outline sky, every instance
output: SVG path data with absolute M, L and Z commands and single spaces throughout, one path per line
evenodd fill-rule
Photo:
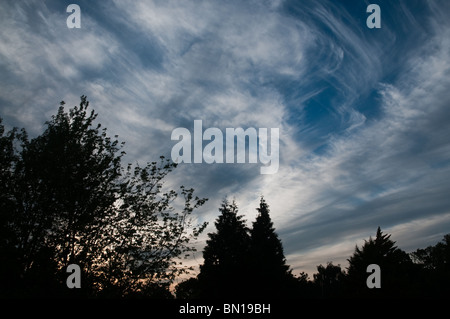
M 283 244 L 287 262 L 298 275 L 302 270 L 312 275 L 318 265 L 331 261 L 345 268 L 356 245 L 375 235 L 378 225 L 402 249 L 409 252 L 435 244 L 450 231 L 450 65 L 450 2 L 444 0 L 372 1 L 285 1 L 281 0 L 229 1 L 57 1 L 7 0 L 0 3 L 0 114 L 7 128 L 25 127 L 31 136 L 39 135 L 63 99 L 68 107 L 78 105 L 81 95 L 86 95 L 92 108 L 99 113 L 98 119 L 110 134 L 126 142 L 124 162 L 144 164 L 158 159 L 161 154 L 169 158 L 176 142 L 171 139 L 172 130 L 181 127 L 193 132 L 194 120 L 202 120 L 203 128 L 217 128 L 223 132 L 228 128 L 279 128 L 279 170 L 273 174 L 260 174 L 261 163 L 181 163 L 166 182 L 167 187 L 182 185 L 194 188 L 198 196 L 210 199 L 194 215 L 198 222 L 209 221 L 209 226 L 196 243 L 200 249 L 189 263 L 196 265 L 202 262 L 202 250 L 208 232 L 213 232 L 220 202 L 225 198 L 235 201 L 250 227 L 256 216 L 260 196 L 264 196 L 277 232 Z M 366 21 L 370 14 L 365 11 L 370 3 L 379 4 L 381 28 L 368 28 Z M 73 2 L 80 7 L 80 28 L 68 28 L 66 8 Z

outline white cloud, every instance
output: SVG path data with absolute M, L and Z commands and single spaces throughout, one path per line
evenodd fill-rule
M 201 216 L 212 223 L 217 215 L 218 202 L 226 195 L 237 200 L 241 212 L 246 214 L 250 223 L 254 218 L 260 195 L 264 195 L 270 206 L 273 220 L 287 247 L 291 264 L 313 268 L 327 256 L 341 258 L 354 248 L 355 240 L 375 231 L 378 223 L 390 223 L 392 231 L 399 232 L 402 244 L 408 240 L 406 229 L 421 229 L 415 220 L 421 220 L 443 201 L 443 192 L 450 188 L 445 181 L 450 153 L 448 123 L 450 52 L 450 29 L 442 10 L 433 10 L 438 22 L 429 24 L 433 32 L 427 43 L 418 44 L 404 60 L 395 83 L 379 83 L 383 73 L 393 67 L 382 45 L 395 45 L 395 33 L 385 28 L 386 42 L 368 41 L 349 13 L 337 14 L 337 7 L 316 3 L 301 20 L 282 12 L 281 2 L 249 4 L 245 2 L 181 2 L 117 1 L 108 8 L 109 23 L 84 12 L 81 30 L 68 30 L 65 26 L 65 16 L 39 4 L 35 22 L 28 21 L 26 5 L 5 3 L 1 7 L 0 65 L 4 74 L 1 79 L 0 98 L 6 103 L 1 112 L 39 133 L 43 124 L 56 110 L 59 100 L 65 100 L 70 107 L 78 103 L 79 95 L 86 94 L 99 115 L 99 121 L 125 141 L 130 161 L 149 162 L 171 149 L 170 131 L 200 118 L 207 127 L 280 127 L 280 168 L 276 175 L 259 175 L 259 166 L 180 166 L 169 183 L 191 186 L 213 197 Z M 328 95 L 326 107 L 330 117 L 336 117 L 339 129 L 324 127 L 323 123 L 310 125 L 303 109 L 307 102 Z M 356 103 L 378 85 L 381 98 L 381 114 L 373 119 L 366 115 Z M 328 148 L 316 155 L 307 145 L 312 134 L 317 134 Z M 413 25 L 419 24 L 408 11 L 404 11 Z M 433 205 L 424 202 L 434 195 L 437 202 Z M 123 34 L 107 26 L 117 24 Z M 448 215 L 432 219 L 444 223 Z M 145 64 L 154 55 L 157 62 Z M 139 39 L 127 39 L 129 33 Z
M 265 194 L 271 208 L 280 233 L 284 234 L 292 262 L 315 270 L 315 265 L 335 259 L 342 263 L 342 256 L 348 256 L 349 250 L 354 247 L 356 238 L 365 238 L 368 228 L 375 230 L 378 225 L 388 223 L 393 226 L 387 231 L 398 232 L 399 244 L 411 248 L 427 238 L 414 238 L 412 232 L 418 232 L 423 236 L 430 227 L 438 224 L 449 225 L 449 214 L 441 215 L 440 203 L 445 206 L 446 194 L 450 188 L 444 177 L 449 175 L 448 166 L 439 167 L 433 163 L 448 163 L 450 156 L 450 133 L 441 116 L 448 117 L 446 109 L 449 100 L 448 89 L 450 81 L 447 75 L 450 71 L 449 41 L 447 29 L 428 42 L 434 47 L 433 54 L 413 56 L 409 62 L 410 66 L 395 84 L 381 86 L 383 116 L 375 121 L 367 122 L 361 117 L 345 135 L 331 139 L 331 149 L 324 155 L 300 156 L 293 170 L 282 166 L 277 175 L 264 177 L 265 182 L 259 184 L 258 192 Z M 311 250 L 295 252 L 295 247 L 313 246 Z M 294 243 L 297 235 L 300 241 L 307 239 L 308 243 Z M 327 236 L 315 242 L 319 234 Z M 308 234 L 303 237 L 301 229 L 307 230 Z M 328 240 L 339 244 L 325 244 Z

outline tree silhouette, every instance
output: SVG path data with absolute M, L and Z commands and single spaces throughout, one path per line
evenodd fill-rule
M 198 279 L 194 277 L 192 277 L 178 284 L 175 289 L 176 298 L 179 299 L 195 299 L 200 297 L 201 288 L 200 288 Z
M 114 291 L 118 290 L 123 295 L 141 293 L 150 297 L 155 292 L 157 297 L 161 295 L 161 291 L 167 290 L 177 276 L 190 270 L 179 266 L 180 262 L 178 258 L 196 249 L 188 244 L 194 239 L 205 229 L 207 222 L 195 227 L 189 215 L 207 200 L 192 196 L 194 191 L 181 186 L 179 194 L 173 190 L 162 192 L 162 181 L 177 165 L 161 157 L 160 163 L 154 162 L 147 164 L 145 168 L 136 167 L 132 169 L 130 164 L 123 175 L 124 181 L 120 183 L 120 191 L 114 215 L 109 216 L 102 230 L 114 236 L 108 236 L 104 241 L 102 253 L 95 262 L 93 272 L 101 278 L 102 288 Z M 180 194 L 182 197 L 183 207 L 177 212 L 171 205 Z M 105 259 L 109 260 L 108 264 L 101 261 Z
M 46 129 L 39 137 L 29 140 L 25 130 L 14 129 L 6 134 L 0 121 L 1 170 L 0 237 L 1 272 L 6 284 L 1 286 L 0 294 L 35 295 L 49 294 L 58 295 L 69 293 L 65 284 L 67 264 L 77 263 L 83 271 L 83 295 L 125 296 L 139 293 L 148 295 L 154 292 L 160 297 L 173 280 L 174 276 L 185 269 L 175 266 L 175 258 L 193 249 L 188 243 L 192 238 L 196 238 L 206 225 L 193 228 L 189 216 L 193 210 L 203 204 L 206 199 L 194 198 L 192 189 L 162 191 L 163 178 L 177 165 L 165 160 L 150 163 L 144 168 L 130 166 L 122 168 L 121 163 L 123 143 L 109 137 L 100 124 L 95 125 L 97 115 L 94 111 L 88 112 L 89 101 L 82 95 L 80 104 L 66 112 L 62 101 L 56 115 L 46 122 Z M 181 211 L 174 210 L 171 204 L 180 195 L 184 198 Z
M 349 265 L 348 269 L 347 284 L 353 295 L 360 296 L 383 296 L 392 297 L 409 293 L 408 288 L 409 277 L 414 271 L 412 262 L 407 253 L 395 246 L 395 242 L 390 239 L 391 235 L 383 234 L 379 226 L 374 240 L 370 237 L 364 244 L 361 249 L 357 245 L 353 255 L 348 259 Z M 366 279 L 368 275 L 367 268 L 370 264 L 377 264 L 381 270 L 381 283 L 382 289 L 369 289 L 366 284 Z
M 314 282 L 319 288 L 321 297 L 336 297 L 343 294 L 343 287 L 345 278 L 345 274 L 342 270 L 339 264 L 334 266 L 332 262 L 328 262 L 325 268 L 321 263 L 317 268 L 318 273 L 313 274 Z
M 414 259 L 416 263 L 420 264 L 423 268 L 427 269 L 436 270 L 443 270 L 450 271 L 450 234 L 446 234 L 443 238 L 444 239 L 433 246 L 429 246 L 424 249 L 418 249 L 414 252 L 410 254 Z
M 13 291 L 18 284 L 20 279 L 23 274 L 20 270 L 24 259 L 22 253 L 17 249 L 20 240 L 17 225 L 18 220 L 17 207 L 17 202 L 14 195 L 16 192 L 18 181 L 15 173 L 18 160 L 19 159 L 16 148 L 20 146 L 26 138 L 26 132 L 18 132 L 17 127 L 6 133 L 0 117 L 0 216 L 0 295 L 5 295 L 6 292 Z
M 15 128 L 6 133 L 0 117 L 0 296 L 48 296 L 137 297 L 171 298 L 169 287 L 178 275 L 190 270 L 181 264 L 180 259 L 195 250 L 191 243 L 206 228 L 206 223 L 194 225 L 191 214 L 207 200 L 194 196 L 194 190 L 181 186 L 178 190 L 164 188 L 164 180 L 177 165 L 163 157 L 144 166 L 132 165 L 122 166 L 123 144 L 118 141 L 116 136 L 112 139 L 97 121 L 97 113 L 89 110 L 89 101 L 82 95 L 80 104 L 66 112 L 62 101 L 56 115 L 52 116 L 41 135 L 30 140 L 26 131 Z M 394 241 L 378 227 L 375 238 L 371 237 L 349 257 L 348 273 L 344 273 L 339 265 L 319 265 L 312 283 L 304 272 L 295 278 L 286 262 L 281 241 L 275 231 L 267 203 L 261 198 L 256 219 L 249 230 L 235 202 L 222 201 L 220 214 L 215 222 L 216 231 L 210 234 L 203 252 L 204 262 L 197 277 L 181 282 L 175 290 L 178 298 L 215 298 L 360 297 L 448 297 L 450 293 L 450 234 L 445 235 L 442 241 L 433 246 L 417 250 L 409 255 L 395 245 Z M 82 270 L 82 289 L 67 289 L 65 282 L 67 277 L 66 268 L 71 263 L 78 264 Z M 371 264 L 378 264 L 381 270 L 381 288 L 369 289 L 366 284 L 367 268 Z
M 246 297 L 248 293 L 247 287 L 249 278 L 248 265 L 248 258 L 250 243 L 250 237 L 248 233 L 248 229 L 242 216 L 238 214 L 238 209 L 234 200 L 231 204 L 225 199 L 219 209 L 221 213 L 215 222 L 216 232 L 208 234 L 209 238 L 203 252 L 204 264 L 200 266 L 200 272 L 198 276 L 201 293 L 201 297 L 214 298 Z
M 2 213 L 10 214 L 12 218 L 8 226 L 11 236 L 8 240 L 10 244 L 15 242 L 13 251 L 20 256 L 18 268 L 22 278 L 31 283 L 36 279 L 42 282 L 46 280 L 48 285 L 59 277 L 58 270 L 71 263 L 79 263 L 82 267 L 84 256 L 91 255 L 97 246 L 91 245 L 92 237 L 106 215 L 110 213 L 115 199 L 115 186 L 112 182 L 120 173 L 120 159 L 122 154 L 115 154 L 119 151 L 118 140 L 112 141 L 106 134 L 106 130 L 99 134 L 100 125 L 92 127 L 97 115 L 93 111 L 87 115 L 88 101 L 82 95 L 80 105 L 66 113 L 62 101 L 56 116 L 46 123 L 47 127 L 43 134 L 29 141 L 24 129 L 20 137 L 20 149 L 14 149 L 14 161 L 7 169 L 10 175 L 10 187 L 7 193 L 12 205 Z
M 424 249 L 418 249 L 410 254 L 413 260 L 421 269 L 420 277 L 416 278 L 416 281 L 420 282 L 421 288 L 426 294 L 427 297 L 437 297 L 450 296 L 450 234 L 446 234 L 440 242 L 433 246 L 429 246 Z
M 252 282 L 251 286 L 253 290 L 252 296 L 261 297 L 285 297 L 288 291 L 289 284 L 293 277 L 286 262 L 281 241 L 275 231 L 269 213 L 269 207 L 262 196 L 259 208 L 257 208 L 258 214 L 250 232 L 251 237 L 250 250 L 250 262 Z

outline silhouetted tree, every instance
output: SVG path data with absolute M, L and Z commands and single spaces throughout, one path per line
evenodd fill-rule
M 121 165 L 121 159 L 124 153 L 121 149 L 123 144 L 109 138 L 100 124 L 94 125 L 97 115 L 94 111 L 88 112 L 89 103 L 83 95 L 80 104 L 66 112 L 62 101 L 58 112 L 46 124 L 46 129 L 39 137 L 29 140 L 25 130 L 14 129 L 5 135 L 0 121 L 1 170 L 0 235 L 1 274 L 9 277 L 6 285 L 2 285 L 1 294 L 37 295 L 67 293 L 65 268 L 72 263 L 79 264 L 83 273 L 83 291 L 88 295 L 124 296 L 138 292 L 161 296 L 161 288 L 166 290 L 176 274 L 184 269 L 175 266 L 175 259 L 193 248 L 187 244 L 202 231 L 206 224 L 189 231 L 191 225 L 188 215 L 206 200 L 193 197 L 193 190 L 182 188 L 180 192 L 162 190 L 162 179 L 177 165 L 168 161 L 152 162 L 144 168 L 128 166 L 125 170 Z M 180 193 L 185 203 L 179 213 L 170 206 Z
M 424 249 L 418 249 L 410 254 L 413 260 L 421 269 L 420 277 L 416 278 L 416 281 L 420 281 L 420 287 L 422 290 L 422 295 L 429 297 L 450 297 L 450 234 L 446 234 L 442 240 L 433 246 L 429 246 Z
M 433 270 L 450 270 L 450 233 L 444 236 L 443 240 L 439 242 L 433 246 L 429 246 L 424 249 L 418 249 L 414 252 L 411 255 L 416 263 L 420 264 L 423 268 Z
M 395 246 L 395 242 L 390 239 L 391 235 L 383 234 L 379 226 L 374 240 L 370 237 L 364 244 L 361 249 L 357 245 L 353 255 L 348 260 L 349 263 L 347 281 L 348 288 L 352 295 L 361 296 L 383 296 L 387 297 L 404 296 L 413 292 L 409 285 L 414 275 L 414 268 L 411 260 L 408 254 Z M 369 275 L 366 268 L 371 264 L 377 264 L 381 270 L 381 289 L 374 288 L 369 289 L 366 284 L 366 280 Z
M 315 285 L 320 291 L 320 297 L 337 297 L 343 295 L 343 288 L 345 278 L 345 274 L 342 270 L 339 264 L 334 266 L 332 262 L 328 262 L 325 268 L 321 263 L 317 268 L 318 273 L 313 275 Z
M 18 181 L 16 177 L 16 166 L 19 159 L 17 148 L 26 140 L 26 134 L 23 129 L 21 133 L 15 128 L 5 134 L 5 128 L 0 117 L 0 296 L 15 290 L 19 284 L 20 280 L 23 275 L 21 271 L 23 260 L 22 253 L 17 249 L 20 239 L 18 235 L 17 221 L 18 223 L 17 208 L 18 205 L 14 195 L 16 192 Z
M 257 208 L 258 214 L 250 232 L 251 239 L 250 248 L 250 261 L 252 284 L 252 296 L 259 297 L 275 297 L 282 298 L 288 295 L 288 288 L 293 279 L 291 272 L 285 258 L 282 244 L 275 231 L 269 213 L 269 208 L 263 197 L 261 197 L 259 209 Z
M 92 127 L 97 115 L 93 112 L 87 114 L 88 103 L 86 97 L 82 96 L 80 106 L 71 109 L 69 113 L 64 112 L 63 101 L 56 116 L 46 123 L 47 127 L 43 134 L 29 141 L 24 130 L 22 131 L 20 149 L 15 148 L 14 163 L 9 168 L 11 186 L 7 193 L 12 204 L 3 214 L 9 214 L 13 217 L 8 226 L 12 236 L 9 240 L 15 242 L 15 252 L 19 257 L 20 276 L 32 286 L 35 279 L 42 283 L 47 278 L 50 282 L 59 277 L 55 272 L 71 263 L 77 263 L 83 266 L 84 257 L 93 254 L 91 250 L 99 247 L 90 244 L 92 237 L 106 215 L 110 213 L 116 198 L 114 180 L 120 175 L 120 159 L 123 154 L 116 154 L 119 150 L 118 141 L 112 141 L 106 134 L 106 130 L 99 134 L 100 125 Z
M 199 281 L 197 278 L 193 277 L 186 280 L 178 284 L 175 289 L 175 294 L 177 299 L 192 299 L 199 298 L 201 289 L 200 290 Z
M 124 180 L 120 184 L 119 198 L 116 204 L 114 215 L 108 216 L 106 224 L 102 228 L 102 233 L 113 234 L 103 239 L 103 251 L 93 263 L 92 273 L 99 276 L 100 289 L 119 291 L 121 295 L 140 292 L 146 296 L 153 296 L 152 290 L 156 292 L 156 297 L 161 295 L 161 287 L 168 289 L 170 285 L 177 276 L 188 271 L 187 267 L 180 267 L 181 262 L 178 258 L 196 249 L 188 244 L 193 239 L 197 238 L 208 224 L 204 223 L 198 227 L 194 227 L 190 216 L 193 210 L 204 204 L 205 200 L 193 196 L 194 189 L 187 189 L 181 186 L 179 194 L 174 189 L 163 193 L 163 181 L 166 176 L 177 165 L 162 157 L 160 163 L 154 162 L 149 164 L 144 168 L 136 167 L 132 169 L 130 164 L 123 176 Z M 181 195 L 181 210 L 177 211 L 171 205 Z
M 242 216 L 238 214 L 238 209 L 234 200 L 231 204 L 225 199 L 219 209 L 221 213 L 215 222 L 216 232 L 208 234 L 209 238 L 203 252 L 204 264 L 200 266 L 200 272 L 198 276 L 201 293 L 201 297 L 212 298 L 221 298 L 244 297 L 248 294 L 249 275 L 248 268 L 248 257 L 250 245 L 250 240 L 249 231 Z

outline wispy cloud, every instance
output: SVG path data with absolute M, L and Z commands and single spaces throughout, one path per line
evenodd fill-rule
M 79 95 L 86 94 L 99 115 L 99 121 L 126 142 L 127 161 L 142 163 L 169 154 L 172 146 L 171 131 L 178 126 L 192 129 L 194 119 L 201 119 L 206 127 L 274 127 L 280 129 L 280 168 L 276 175 L 260 175 L 257 164 L 188 164 L 179 166 L 167 185 L 183 184 L 194 187 L 200 195 L 211 198 L 199 214 L 199 218 L 212 222 L 217 215 L 218 202 L 226 196 L 234 198 L 249 221 L 254 219 L 259 195 L 264 195 L 293 267 L 313 269 L 316 264 L 336 259 L 342 263 L 358 238 L 365 238 L 380 226 L 398 232 L 398 243 L 412 248 L 407 229 L 415 230 L 423 240 L 414 239 L 414 244 L 431 243 L 437 238 L 431 233 L 449 225 L 448 208 L 450 150 L 449 111 L 450 26 L 445 15 L 449 8 L 445 0 L 417 4 L 381 2 L 383 26 L 378 31 L 365 28 L 365 2 L 349 6 L 331 1 L 266 1 L 262 2 L 222 1 L 195 2 L 114 1 L 106 3 L 81 2 L 82 29 L 67 29 L 65 5 L 52 1 L 6 2 L 0 4 L 0 110 L 8 125 L 25 126 L 33 135 L 40 132 L 44 123 L 55 111 L 61 99 L 71 106 L 78 102 Z M 429 224 L 417 223 L 429 219 Z
M 440 225 L 441 233 L 425 240 L 434 241 L 450 226 L 447 194 L 450 190 L 450 185 L 447 181 L 450 171 L 450 146 L 448 122 L 449 118 L 448 108 L 450 80 L 447 75 L 449 71 L 449 25 L 436 23 L 433 36 L 405 62 L 397 80 L 390 84 L 380 83 L 378 91 L 381 97 L 380 104 L 383 114 L 375 120 L 363 123 L 353 130 L 328 140 L 329 149 L 325 154 L 300 158 L 304 161 L 288 171 L 280 170 L 279 181 L 273 181 L 262 193 L 269 194 L 267 200 L 289 214 L 278 216 L 280 228 L 289 252 L 307 251 L 309 256 L 322 255 L 324 247 L 335 241 L 342 242 L 349 236 L 363 238 L 378 225 L 396 230 L 410 227 L 411 232 L 421 229 L 415 221 L 428 218 L 436 222 L 432 226 Z M 343 251 L 348 253 L 349 245 L 337 246 L 327 258 L 334 256 L 342 261 Z M 401 238 L 412 238 L 403 231 L 399 236 L 399 242 L 410 249 L 415 248 Z

